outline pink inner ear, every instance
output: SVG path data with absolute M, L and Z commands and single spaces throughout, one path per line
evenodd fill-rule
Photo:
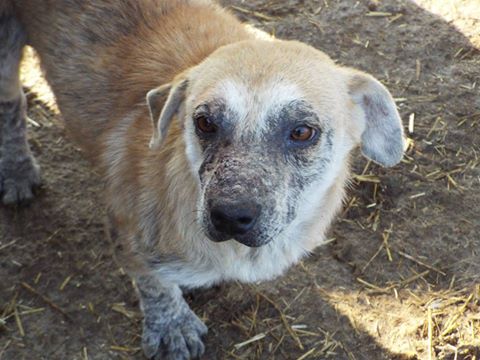
M 154 129 L 153 128 L 154 133 L 150 145 L 150 147 L 160 146 L 163 142 L 167 135 L 168 129 L 173 119 L 185 97 L 185 92 L 188 85 L 188 79 L 183 79 L 178 83 L 173 85 L 169 84 L 164 85 L 156 89 L 150 91 L 147 95 L 147 103 L 149 107 Z

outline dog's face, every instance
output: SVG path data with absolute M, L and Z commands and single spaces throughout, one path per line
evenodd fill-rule
M 194 176 L 198 180 L 197 221 L 210 239 L 216 241 L 234 239 L 247 246 L 256 247 L 268 243 L 294 223 L 300 227 L 314 216 L 321 216 L 322 199 L 338 177 L 348 166 L 348 154 L 362 139 L 364 153 L 378 162 L 388 165 L 398 162 L 403 151 L 401 124 L 390 96 L 380 84 L 367 75 L 339 67 L 321 52 L 300 43 L 279 41 L 269 42 L 250 41 L 227 46 L 218 50 L 171 87 L 169 97 L 159 118 L 160 136 L 165 136 L 166 127 L 162 127 L 162 119 L 171 103 L 183 122 L 187 156 Z

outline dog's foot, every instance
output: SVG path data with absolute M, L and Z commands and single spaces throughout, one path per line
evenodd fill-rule
M 0 193 L 3 204 L 10 205 L 29 202 L 33 197 L 33 188 L 37 187 L 41 183 L 39 166 L 37 164 L 33 156 L 29 153 L 19 158 L 8 158 L 0 159 Z
M 155 318 L 149 318 L 147 313 L 144 323 L 142 341 L 142 345 L 145 355 L 150 359 L 161 360 L 186 360 L 199 358 L 204 352 L 204 346 L 201 337 L 207 333 L 207 327 L 190 309 L 186 308 L 182 313 L 172 319 L 169 323 L 159 322 L 155 321 Z

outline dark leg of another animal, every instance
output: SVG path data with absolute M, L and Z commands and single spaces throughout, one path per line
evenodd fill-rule
M 25 43 L 25 35 L 21 26 L 9 10 L 3 9 L 0 5 L 0 199 L 5 204 L 14 204 L 29 201 L 33 196 L 32 189 L 40 183 L 39 167 L 31 153 L 26 136 L 26 99 L 21 87 L 19 76 L 19 66 L 23 47 Z

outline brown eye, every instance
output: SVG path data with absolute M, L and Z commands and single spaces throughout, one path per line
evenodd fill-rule
M 205 115 L 200 115 L 196 117 L 195 118 L 196 127 L 202 132 L 205 133 L 214 133 L 217 129 L 216 125 Z
M 308 126 L 304 125 L 303 126 L 299 126 L 292 131 L 290 135 L 290 138 L 295 141 L 307 141 L 313 139 L 316 133 L 316 130 Z

